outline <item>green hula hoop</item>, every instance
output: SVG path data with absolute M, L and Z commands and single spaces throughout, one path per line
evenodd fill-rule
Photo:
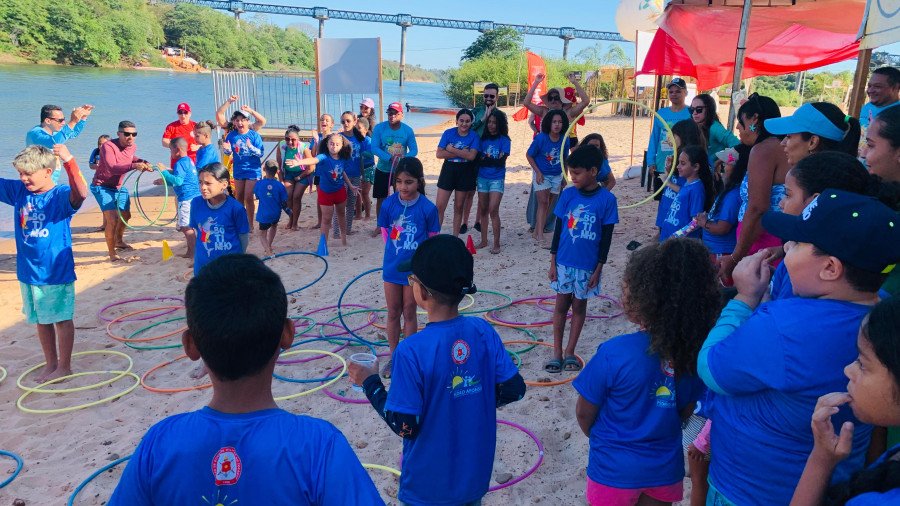
M 139 212 L 150 222 L 146 225 L 142 225 L 134 226 L 128 223 L 123 217 L 120 209 L 116 206 L 117 213 L 120 220 L 127 228 L 135 230 L 148 228 L 154 226 L 163 226 L 158 223 L 167 208 L 169 193 L 169 186 L 166 182 L 161 170 L 157 167 L 153 167 L 163 180 L 163 185 L 165 193 L 164 196 L 163 206 L 155 220 L 149 220 L 139 207 Z M 127 183 L 136 171 L 139 173 L 138 177 L 135 182 L 134 197 L 137 203 L 138 195 L 138 187 L 140 178 L 145 171 L 141 171 L 131 170 L 122 183 L 121 187 L 127 187 Z
M 658 112 L 647 106 L 639 102 L 627 99 L 610 99 L 590 105 L 575 118 L 570 120 L 568 128 L 562 137 L 567 140 L 569 135 L 574 128 L 578 120 L 588 113 L 603 105 L 615 103 L 622 103 L 629 104 L 643 108 L 651 112 L 655 117 L 665 128 L 670 139 L 674 138 L 671 128 Z M 649 196 L 635 203 L 626 205 L 619 205 L 617 209 L 628 209 L 637 207 L 649 202 L 662 192 L 666 187 L 665 183 L 669 182 L 676 169 L 677 163 L 677 156 L 672 155 L 672 163 L 660 188 Z M 561 170 L 565 173 L 566 169 L 565 162 L 565 158 L 560 158 Z M 675 154 L 678 153 L 676 148 Z
M 489 290 L 485 290 L 479 289 L 477 293 L 480 294 L 488 294 L 498 296 L 506 299 L 506 302 L 491 308 L 476 310 L 460 310 L 459 314 L 463 315 L 478 314 L 494 311 L 498 311 L 507 307 L 512 304 L 512 298 L 505 294 L 498 292 Z
M 303 320 L 311 322 L 307 328 L 301 330 L 297 330 L 295 325 L 295 329 L 294 338 L 299 337 L 309 331 L 316 327 L 318 324 L 315 319 L 307 316 L 290 316 L 289 318 L 294 321 Z
M 387 308 L 381 308 L 369 309 L 366 308 L 362 309 L 358 309 L 346 312 L 341 312 L 344 317 L 362 313 L 383 312 L 387 312 Z M 320 326 L 319 337 L 326 340 L 328 342 L 335 345 L 346 344 L 346 340 L 337 342 L 325 336 L 324 331 L 325 325 Z M 365 346 L 365 344 L 357 341 L 356 343 L 350 342 L 348 346 Z M 340 316 L 335 316 L 324 323 L 332 323 L 340 318 Z M 381 340 L 379 341 L 372 341 L 376 344 L 386 344 L 388 340 Z M 337 335 L 332 337 L 338 337 Z
M 537 343 L 539 342 L 538 338 L 534 332 L 527 328 L 511 327 L 504 327 L 525 333 L 531 341 Z M 533 344 L 520 350 L 515 350 L 515 351 L 507 349 L 507 351 L 519 355 L 523 354 L 532 350 L 536 348 L 539 344 Z M 496 326 L 495 324 L 491 323 L 492 326 Z
M 162 324 L 185 320 L 186 316 L 181 316 L 150 324 L 135 331 L 131 334 L 125 337 L 126 341 L 123 341 L 127 347 L 138 350 L 155 350 L 179 348 L 183 347 L 181 343 L 166 345 L 139 346 L 128 342 L 127 340 L 131 339 L 144 332 Z

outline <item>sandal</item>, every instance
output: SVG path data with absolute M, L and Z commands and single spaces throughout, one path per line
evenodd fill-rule
M 382 378 L 386 379 L 390 379 L 392 374 L 392 358 L 385 363 L 386 364 L 382 367 L 381 374 Z
M 583 367 L 577 357 L 573 356 L 567 356 L 563 362 L 563 370 L 570 372 L 580 371 Z
M 559 359 L 553 359 L 549 361 L 543 366 L 545 371 L 552 374 L 556 374 L 560 373 L 563 369 L 563 362 Z

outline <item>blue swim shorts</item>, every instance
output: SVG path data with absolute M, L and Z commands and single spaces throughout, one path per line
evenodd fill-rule
M 128 191 L 123 188 L 119 189 L 96 185 L 91 185 L 90 190 L 98 203 L 102 211 L 113 211 L 117 209 L 120 211 L 130 211 L 130 196 Z
M 51 324 L 74 319 L 74 302 L 75 298 L 74 283 L 54 285 L 32 285 L 20 282 L 20 290 L 23 302 L 22 312 L 29 324 Z

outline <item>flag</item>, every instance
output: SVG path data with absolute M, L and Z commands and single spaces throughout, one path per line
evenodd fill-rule
M 546 75 L 546 68 L 543 60 L 540 56 L 528 51 L 526 54 L 528 67 L 527 82 L 528 89 L 530 89 L 536 75 L 542 73 Z M 539 97 L 545 94 L 547 80 L 546 79 L 540 84 L 532 97 L 532 102 L 537 104 L 540 100 Z M 513 115 L 513 119 L 517 121 L 521 121 L 528 118 L 529 111 L 523 107 Z
M 162 240 L 162 261 L 165 262 L 169 260 L 175 256 L 171 249 L 166 240 Z

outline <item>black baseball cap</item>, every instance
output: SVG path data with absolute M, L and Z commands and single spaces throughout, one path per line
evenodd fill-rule
M 845 191 L 825 189 L 804 209 L 800 216 L 789 215 L 779 212 L 769 211 L 762 218 L 763 225 L 767 231 L 786 241 L 794 241 L 812 244 L 827 254 L 836 257 L 849 265 L 873 273 L 890 273 L 900 258 L 900 216 L 892 209 L 875 198 Z
M 473 274 L 474 259 L 462 240 L 451 235 L 441 234 L 429 238 L 420 244 L 410 260 L 400 263 L 397 268 L 400 272 L 411 271 L 426 288 L 449 296 L 471 294 L 477 293 L 477 289 L 473 282 Z
M 667 89 L 673 86 L 676 86 L 685 89 L 687 88 L 687 84 L 686 84 L 685 80 L 679 77 L 676 77 L 670 81 L 666 87 Z

